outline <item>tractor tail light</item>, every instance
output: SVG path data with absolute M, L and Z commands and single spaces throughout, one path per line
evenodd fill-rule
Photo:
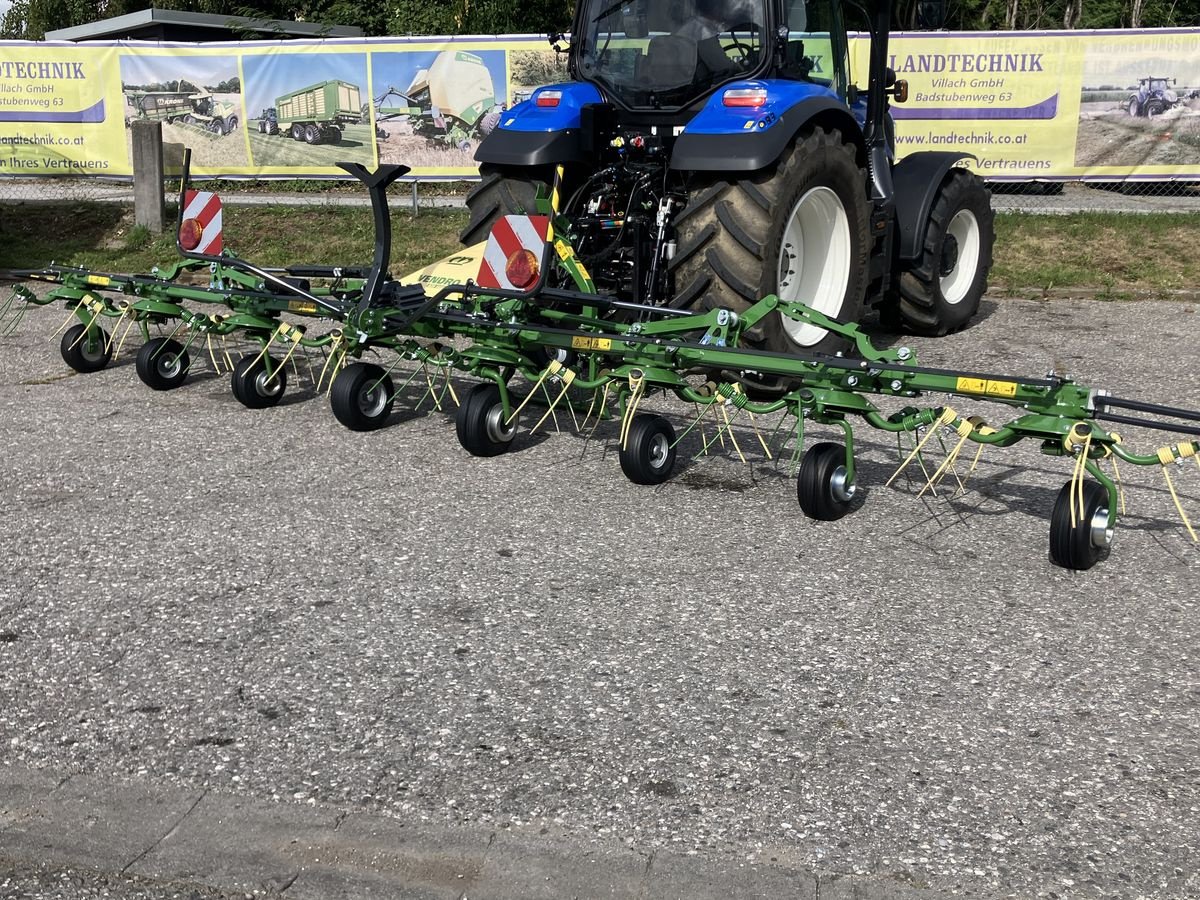
M 749 89 L 731 89 L 725 91 L 722 98 L 724 107 L 756 108 L 764 106 L 767 100 L 767 90 L 760 88 L 751 88 Z
M 508 281 L 517 289 L 524 290 L 536 282 L 539 274 L 539 266 L 537 258 L 533 252 L 524 248 L 515 251 L 508 257 L 505 267 L 505 274 Z
M 555 90 L 548 90 L 539 92 L 536 98 L 536 106 L 553 108 L 558 106 L 561 100 L 562 92 Z

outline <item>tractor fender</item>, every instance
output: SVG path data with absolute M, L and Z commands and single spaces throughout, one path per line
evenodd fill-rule
M 895 195 L 895 206 L 899 235 L 899 258 L 906 260 L 916 259 L 922 254 L 928 221 L 938 192 L 947 173 L 962 159 L 976 159 L 972 154 L 952 151 L 926 151 L 910 154 L 897 163 L 892 173 Z
M 601 94 L 593 85 L 582 83 L 565 83 L 538 88 L 529 99 L 517 104 L 502 114 L 495 128 L 481 142 L 474 156 L 476 162 L 510 166 L 529 167 L 590 160 L 590 148 L 585 146 L 581 135 L 582 111 L 585 106 L 602 102 Z
M 717 115 L 707 115 L 715 104 L 721 104 L 719 92 L 677 138 L 671 158 L 670 168 L 680 171 L 714 171 L 751 172 L 761 170 L 776 162 L 801 131 L 812 122 L 827 128 L 837 128 L 843 136 L 858 147 L 860 158 L 864 158 L 861 128 L 846 105 L 835 97 L 826 95 L 806 96 L 777 112 L 768 106 L 754 117 L 743 113 L 723 128 L 712 127 Z M 726 89 L 740 86 L 735 84 Z

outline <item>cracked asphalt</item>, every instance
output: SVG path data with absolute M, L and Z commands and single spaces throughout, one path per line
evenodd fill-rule
M 767 460 L 744 419 L 736 432 L 748 466 L 730 448 L 694 460 L 700 436 L 689 436 L 682 471 L 661 488 L 636 487 L 621 476 L 608 424 L 590 442 L 568 431 L 521 435 L 507 456 L 475 460 L 457 446 L 452 415 L 409 392 L 391 427 L 368 435 L 346 432 L 303 377 L 275 410 L 244 410 L 204 359 L 182 389 L 156 394 L 137 381 L 129 353 L 99 374 L 72 375 L 51 337 L 64 312 L 32 310 L 16 335 L 0 339 L 0 562 L 0 759 L 13 786 L 45 777 L 45 790 L 0 797 L 0 895 L 127 898 L 283 892 L 283 883 L 173 865 L 164 833 L 136 866 L 119 853 L 87 857 L 69 827 L 30 850 L 38 825 L 117 815 L 102 799 L 133 794 L 245 808 L 240 839 L 250 843 L 261 821 L 358 822 L 362 844 L 340 835 L 356 873 L 377 877 L 393 827 L 442 845 L 503 839 L 515 862 L 492 883 L 514 892 L 521 858 L 602 859 L 590 873 L 631 871 L 632 896 L 704 896 L 689 880 L 647 881 L 647 858 L 720 884 L 764 885 L 761 896 L 786 896 L 770 879 L 791 872 L 870 890 L 989 897 L 1200 897 L 1199 550 L 1180 521 L 1160 469 L 1120 468 L 1129 500 L 1110 559 L 1084 574 L 1055 569 L 1047 559 L 1048 512 L 1071 467 L 1028 446 L 986 450 L 964 496 L 917 497 L 923 478 L 883 485 L 898 464 L 892 439 L 859 429 L 862 508 L 836 523 L 803 519 L 786 461 Z M 980 322 L 949 338 L 910 341 L 926 364 L 1035 376 L 1057 370 L 1120 395 L 1200 408 L 1200 318 L 1193 303 L 987 300 Z M 1200 469 L 1172 470 L 1182 507 L 1200 523 Z M 1127 428 L 1126 443 L 1149 452 L 1169 439 Z M 592 878 L 573 895 L 624 895 Z M 324 875 L 312 896 L 335 896 L 336 874 Z M 661 401 L 682 431 L 688 408 Z M 996 422 L 996 406 L 962 400 Z

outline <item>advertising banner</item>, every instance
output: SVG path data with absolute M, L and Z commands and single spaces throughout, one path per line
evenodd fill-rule
M 139 119 L 162 122 L 164 141 L 189 146 L 196 176 L 340 177 L 338 162 L 403 163 L 419 178 L 463 178 L 478 174 L 472 154 L 506 109 L 528 97 L 534 87 L 566 78 L 562 60 L 537 36 L 439 38 L 394 38 L 192 44 L 0 42 L 0 175 L 132 175 L 130 125 Z M 893 106 L 897 156 L 926 149 L 971 152 L 975 171 L 992 180 L 1107 178 L 1200 179 L 1200 30 L 966 33 L 900 33 L 891 38 L 890 65 L 909 85 L 909 101 Z M 854 40 L 852 74 L 865 87 L 868 41 Z
M 909 83 L 909 101 L 892 107 L 898 156 L 920 150 L 964 150 L 976 155 L 974 170 L 992 180 L 1111 178 L 1190 179 L 1200 177 L 1200 31 L 900 34 L 890 43 L 890 66 Z M 855 61 L 864 74 L 866 61 L 861 51 Z

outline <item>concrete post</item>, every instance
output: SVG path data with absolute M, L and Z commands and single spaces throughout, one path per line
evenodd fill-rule
M 153 234 L 162 233 L 165 224 L 164 193 L 163 145 L 161 122 L 136 121 L 131 125 L 132 139 L 132 159 L 134 186 L 135 224 L 146 226 Z

